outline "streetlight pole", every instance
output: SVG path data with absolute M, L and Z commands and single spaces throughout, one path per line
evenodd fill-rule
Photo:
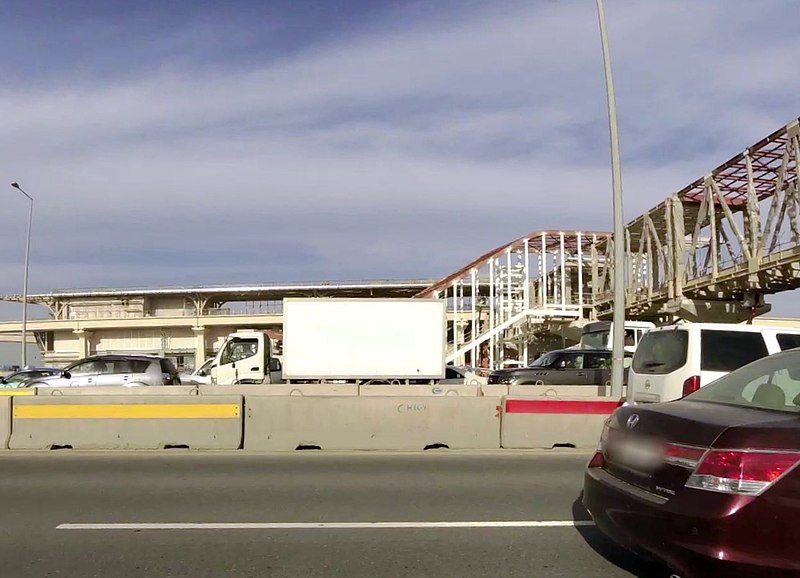
M 613 197 L 613 212 L 614 272 L 613 279 L 614 287 L 613 310 L 612 374 L 611 387 L 611 396 L 615 399 L 621 398 L 624 373 L 624 336 L 625 304 L 625 253 L 622 184 L 615 95 L 603 0 L 596 0 L 600 29 L 606 82 L 612 165 Z
M 30 202 L 29 215 L 27 231 L 26 246 L 24 266 L 23 301 L 22 334 L 22 367 L 27 367 L 27 310 L 28 292 L 29 262 L 31 235 L 34 201 L 32 197 L 25 191 L 20 186 L 16 181 L 10 185 L 21 192 Z

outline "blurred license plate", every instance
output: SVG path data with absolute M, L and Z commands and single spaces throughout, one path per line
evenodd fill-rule
M 619 441 L 613 446 L 611 454 L 612 460 L 629 467 L 640 471 L 647 472 L 654 470 L 663 462 L 663 451 L 659 444 L 635 439 L 625 439 Z

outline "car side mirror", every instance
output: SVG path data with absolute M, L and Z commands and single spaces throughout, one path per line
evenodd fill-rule
M 207 375 L 207 372 L 204 370 L 199 370 L 197 373 L 198 376 L 203 376 L 203 377 Z
M 70 372 L 65 370 L 61 372 L 61 377 L 65 379 L 69 379 L 72 377 Z
M 280 360 L 276 358 L 271 358 L 270 361 L 269 365 L 269 369 L 272 373 L 273 372 L 281 371 L 282 367 Z

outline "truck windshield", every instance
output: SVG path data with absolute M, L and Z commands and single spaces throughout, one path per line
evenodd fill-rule
M 596 331 L 588 332 L 582 334 L 580 341 L 580 345 L 586 348 L 603 349 L 607 349 L 610 338 L 610 330 L 600 330 Z
M 258 343 L 257 339 L 250 339 L 234 338 L 227 343 L 223 352 L 220 358 L 220 364 L 226 364 L 235 362 L 255 355 L 258 348 Z

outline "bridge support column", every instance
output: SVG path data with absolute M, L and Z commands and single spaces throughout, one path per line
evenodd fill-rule
M 191 328 L 194 333 L 195 339 L 195 368 L 199 367 L 206 361 L 205 356 L 206 347 L 205 332 L 205 327 L 200 326 Z
M 90 349 L 89 339 L 91 336 L 91 332 L 81 329 L 77 329 L 72 332 L 78 337 L 78 357 L 79 359 L 87 357 L 91 354 Z

